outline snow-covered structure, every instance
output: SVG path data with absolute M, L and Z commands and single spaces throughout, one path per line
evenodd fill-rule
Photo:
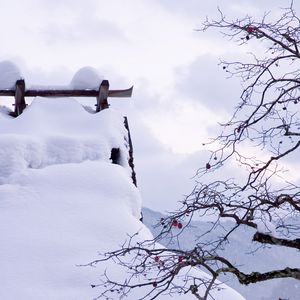
M 99 270 L 75 266 L 85 263 L 97 257 L 97 252 L 111 249 L 119 246 L 119 242 L 126 238 L 126 233 L 141 229 L 146 235 L 151 236 L 139 220 L 141 205 L 140 196 L 130 177 L 130 169 L 110 162 L 111 148 L 118 147 L 125 150 L 124 139 L 126 135 L 121 118 L 111 110 L 104 111 L 100 114 L 89 114 L 76 100 L 64 99 L 40 99 L 35 99 L 19 118 L 13 119 L 1 114 L 0 119 L 0 253 L 1 266 L 0 277 L 1 282 L 0 299 L 90 299 L 98 293 L 89 287 L 99 277 Z
M 131 170 L 128 164 L 128 133 L 124 125 L 122 116 L 112 109 L 106 109 L 97 114 L 91 113 L 74 99 L 58 98 L 53 99 L 37 97 L 17 118 L 10 117 L 5 110 L 0 111 L 0 284 L 0 299 L 11 300 L 20 299 L 41 300 L 79 300 L 96 298 L 100 293 L 99 289 L 92 289 L 90 284 L 97 284 L 99 278 L 106 267 L 121 280 L 125 275 L 121 268 L 108 262 L 95 267 L 79 267 L 98 258 L 98 251 L 104 252 L 119 248 L 128 235 L 139 232 L 139 240 L 151 239 L 151 232 L 139 221 L 141 208 L 141 197 L 131 178 Z M 228 287 L 215 295 L 217 299 L 244 299 Z M 113 164 L 111 158 L 111 149 L 120 149 L 119 164 Z M 143 292 L 142 288 L 131 295 L 131 299 L 139 299 Z M 179 299 L 190 299 L 190 296 L 184 295 Z M 161 299 L 170 298 L 163 295 Z

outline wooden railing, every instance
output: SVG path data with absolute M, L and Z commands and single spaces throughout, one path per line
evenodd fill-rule
M 100 85 L 98 90 L 86 89 L 25 89 L 25 80 L 21 79 L 16 81 L 15 89 L 5 89 L 0 90 L 0 96 L 14 96 L 15 100 L 14 104 L 15 108 L 13 114 L 14 117 L 18 117 L 23 112 L 27 105 L 24 97 L 34 97 L 38 96 L 45 97 L 96 97 L 97 101 L 96 106 L 96 112 L 98 112 L 109 107 L 108 100 L 106 100 L 110 97 L 119 97 L 123 98 L 132 96 L 133 87 L 128 89 L 118 90 L 109 90 L 109 84 L 108 80 L 103 80 Z M 124 117 L 124 125 L 128 133 L 128 148 L 129 156 L 128 163 L 132 171 L 132 180 L 135 186 L 136 184 L 137 186 L 136 175 L 134 168 L 133 157 L 133 149 L 129 127 L 127 117 Z M 112 163 L 119 164 L 120 158 L 120 152 L 118 148 L 113 148 L 111 151 L 111 157 Z
M 34 97 L 38 96 L 45 97 L 96 97 L 97 101 L 96 108 L 96 113 L 104 109 L 109 107 L 107 97 L 119 97 L 123 98 L 132 96 L 133 87 L 123 90 L 109 90 L 109 84 L 108 80 L 103 80 L 100 85 L 98 90 L 84 89 L 27 89 L 25 87 L 25 82 L 22 78 L 21 80 L 17 80 L 15 89 L 10 89 L 0 90 L 0 96 L 14 96 L 15 100 L 14 107 L 15 105 L 14 114 L 15 118 L 20 115 L 26 107 L 25 97 Z

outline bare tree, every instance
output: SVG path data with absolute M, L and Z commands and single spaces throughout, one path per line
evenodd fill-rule
M 221 66 L 228 75 L 240 78 L 243 88 L 240 101 L 234 111 L 232 119 L 222 126 L 222 133 L 212 141 L 208 143 L 213 149 L 207 162 L 198 171 L 198 182 L 193 191 L 183 200 L 181 209 L 160 222 L 162 229 L 160 235 L 153 240 L 136 243 L 133 235 L 119 250 L 104 254 L 103 258 L 89 264 L 94 265 L 101 261 L 112 260 L 127 269 L 128 277 L 124 282 L 115 282 L 105 275 L 100 286 L 105 287 L 100 296 L 109 299 L 114 292 L 123 296 L 128 294 L 133 288 L 148 287 L 144 299 L 154 299 L 165 293 L 173 294 L 190 293 L 198 299 L 208 300 L 213 290 L 220 288 L 217 278 L 220 274 L 229 273 L 234 274 L 240 283 L 245 285 L 278 278 L 293 278 L 300 281 L 300 269 L 294 266 L 262 272 L 254 271 L 247 274 L 218 251 L 226 246 L 231 235 L 238 227 L 245 226 L 254 229 L 253 243 L 275 247 L 285 247 L 300 251 L 300 188 L 286 172 L 299 166 L 300 126 L 298 107 L 300 100 L 300 54 L 299 50 L 300 34 L 300 22 L 292 6 L 282 11 L 282 16 L 276 21 L 269 20 L 270 16 L 266 14 L 259 22 L 248 16 L 234 21 L 228 21 L 221 11 L 218 21 L 206 20 L 201 31 L 216 28 L 226 37 L 239 44 L 258 43 L 267 51 L 250 55 L 249 61 L 221 62 Z M 189 251 L 159 247 L 155 243 L 166 237 L 174 238 L 185 228 L 196 214 L 202 216 L 209 216 L 214 220 L 208 233 L 218 227 L 222 228 L 222 220 L 232 219 L 232 227 L 215 240 L 199 239 L 195 247 Z M 208 173 L 210 178 L 232 162 L 241 170 L 238 179 L 214 179 L 211 183 L 206 180 Z M 193 269 L 205 270 L 210 276 L 197 276 Z

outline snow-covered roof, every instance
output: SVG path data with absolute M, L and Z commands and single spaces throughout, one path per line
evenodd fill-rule
M 1 112 L 0 117 L 0 255 L 1 265 L 0 278 L 1 284 L 0 299 L 91 299 L 97 292 L 90 288 L 90 284 L 96 280 L 100 274 L 99 269 L 83 268 L 75 266 L 96 258 L 98 251 L 104 251 L 119 246 L 119 241 L 126 239 L 126 233 L 142 228 L 146 235 L 151 235 L 139 220 L 141 205 L 140 196 L 130 177 L 130 171 L 125 167 L 110 163 L 110 151 L 112 147 L 118 147 L 126 153 L 124 137 L 126 133 L 123 124 L 123 118 L 111 109 L 95 114 L 89 113 L 73 99 L 48 99 L 38 98 L 17 118 L 11 118 Z
M 97 283 L 105 268 L 109 268 L 121 281 L 125 275 L 121 269 L 108 262 L 95 268 L 77 266 L 98 259 L 98 251 L 104 252 L 119 248 L 128 235 L 139 232 L 138 239 L 143 240 L 152 238 L 150 231 L 139 221 L 141 208 L 141 198 L 138 190 L 131 181 L 131 171 L 128 166 L 126 131 L 123 122 L 123 117 L 112 109 L 106 109 L 97 114 L 93 114 L 84 109 L 75 99 L 56 99 L 36 98 L 30 106 L 17 118 L 13 118 L 0 110 L 0 284 L 0 299 L 10 300 L 21 299 L 42 300 L 92 299 L 99 295 L 99 289 L 92 289 L 91 284 Z M 219 293 L 219 299 L 244 299 L 231 289 L 226 289 Z M 110 158 L 112 148 L 119 148 L 121 152 L 120 165 L 112 164 Z M 144 292 L 139 289 L 130 299 L 138 299 Z M 179 299 L 191 299 L 187 295 Z M 167 299 L 168 295 L 160 298 Z
M 121 148 L 121 163 L 125 168 L 127 165 L 127 145 L 125 139 L 128 134 L 123 123 L 123 117 L 118 114 L 111 109 L 101 112 L 101 114 L 92 114 L 87 112 L 76 100 L 64 98 L 60 99 L 36 98 L 30 106 L 17 118 L 13 118 L 9 117 L 5 114 L 0 114 L 0 132 L 1 136 L 0 143 L 0 181 L 4 182 L 15 172 L 19 172 L 28 168 L 36 169 L 46 167 L 50 165 L 72 163 L 79 163 L 89 160 L 93 161 L 101 159 L 103 161 L 109 162 L 112 148 Z

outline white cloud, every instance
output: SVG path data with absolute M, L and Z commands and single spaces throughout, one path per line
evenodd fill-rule
M 218 114 L 224 114 L 224 111 L 231 113 L 239 100 L 241 90 L 239 82 L 236 78 L 225 78 L 228 77 L 227 73 L 223 70 L 218 57 L 207 54 L 198 57 L 195 62 L 190 65 L 180 69 L 179 71 L 178 82 L 177 86 L 179 91 L 190 99 L 190 100 L 203 105 Z

